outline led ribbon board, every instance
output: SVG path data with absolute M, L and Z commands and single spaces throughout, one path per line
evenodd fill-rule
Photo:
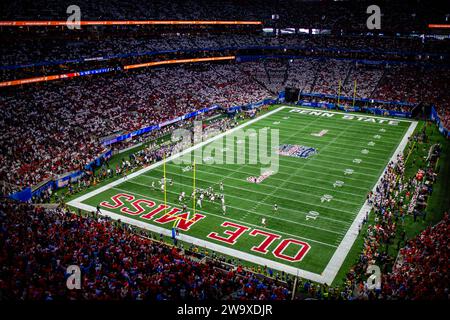
M 110 72 L 116 70 L 120 70 L 120 68 L 104 68 L 102 69 L 90 70 L 57 75 L 44 76 L 29 78 L 8 81 L 0 82 L 0 87 L 5 87 L 10 86 L 21 85 L 30 83 L 43 82 L 55 80 L 82 76 L 87 75 L 95 74 L 104 73 Z M 127 65 L 122 68 L 125 70 L 146 67 L 162 65 L 173 64 L 189 63 L 202 62 L 213 61 L 234 60 L 236 56 L 226 56 L 222 57 L 196 58 L 191 59 L 187 59 L 167 60 L 150 62 L 141 64 Z
M 131 20 L 125 20 L 121 21 L 80 21 L 79 23 L 63 21 L 0 21 L 0 26 L 15 27 L 20 27 L 25 26 L 29 27 L 42 26 L 52 26 L 87 25 L 262 25 L 262 21 L 225 21 L 203 20 Z

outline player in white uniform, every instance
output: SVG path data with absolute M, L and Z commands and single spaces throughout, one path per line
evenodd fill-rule
M 261 223 L 265 228 L 266 225 L 266 219 L 264 218 L 262 218 Z
M 278 205 L 276 204 L 274 204 L 273 208 L 273 212 L 276 213 L 278 212 Z
M 202 208 L 202 198 L 201 197 L 197 199 L 197 206 L 200 208 Z
M 224 216 L 226 213 L 226 207 L 223 203 L 222 207 L 222 211 Z
M 220 182 L 219 188 L 220 186 L 220 191 L 223 191 L 224 189 L 223 182 Z
M 182 191 L 179 197 L 179 201 L 180 203 L 184 201 L 185 197 L 185 193 L 186 192 Z

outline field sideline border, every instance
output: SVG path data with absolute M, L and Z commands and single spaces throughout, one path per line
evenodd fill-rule
M 363 205 L 347 231 L 343 239 L 339 245 L 322 273 L 318 274 L 254 255 L 235 249 L 227 247 L 180 233 L 179 240 L 203 247 L 261 265 L 265 265 L 268 267 L 320 283 L 325 283 L 331 285 L 358 235 L 359 226 L 364 218 L 366 212 L 370 211 L 370 207 L 366 201 Z M 347 113 L 324 110 L 316 110 L 299 106 L 295 106 L 281 105 L 281 106 L 261 116 L 244 123 L 232 129 L 217 135 L 205 141 L 201 142 L 163 160 L 141 169 L 129 175 L 125 178 L 120 178 L 108 184 L 72 200 L 67 203 L 69 206 L 88 211 L 96 211 L 95 207 L 80 202 L 99 194 L 128 180 L 138 176 L 163 164 L 164 161 L 168 162 L 236 131 L 252 124 L 284 109 L 300 109 L 345 115 Z M 144 229 L 163 234 L 167 236 L 171 236 L 171 230 L 167 229 L 129 217 L 117 214 L 106 210 L 102 210 L 102 215 L 108 216 L 116 220 L 120 220 L 128 224 L 137 226 Z M 396 162 L 397 155 L 401 154 L 407 145 L 408 139 L 413 133 L 417 125 L 417 121 L 383 117 L 352 114 L 356 117 L 373 118 L 392 120 L 403 122 L 410 122 L 410 125 L 389 161 Z M 379 178 L 373 189 L 375 191 L 387 169 L 385 168 Z

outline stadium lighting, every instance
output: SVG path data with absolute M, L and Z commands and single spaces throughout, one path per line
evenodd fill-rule
M 79 24 L 87 26 L 92 25 L 92 26 L 97 25 L 262 25 L 262 21 L 232 21 L 198 20 L 140 20 L 96 21 L 88 21 L 80 21 Z M 0 26 L 15 27 L 19 27 L 26 26 L 30 27 L 45 26 L 64 26 L 72 24 L 66 21 L 0 21 Z

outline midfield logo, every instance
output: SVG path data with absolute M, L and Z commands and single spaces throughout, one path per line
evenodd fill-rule
M 283 144 L 279 146 L 279 150 L 277 152 L 279 155 L 286 156 L 301 158 L 309 158 L 309 157 L 318 153 L 318 150 L 314 148 L 300 145 Z

